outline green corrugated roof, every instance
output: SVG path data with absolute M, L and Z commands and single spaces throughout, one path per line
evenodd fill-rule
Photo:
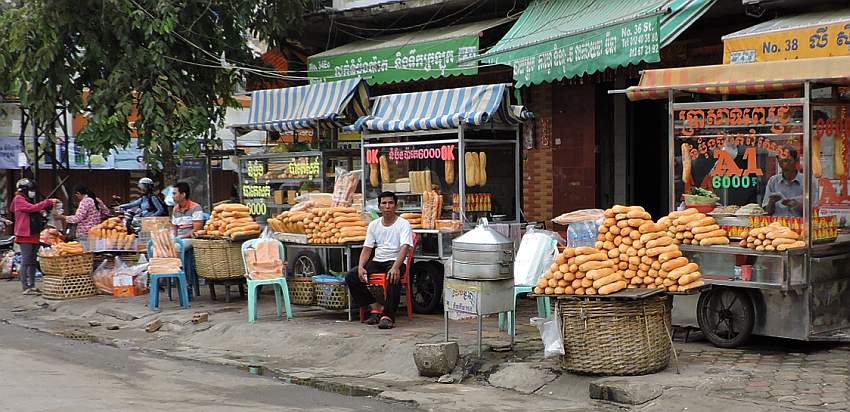
M 538 0 L 532 2 L 506 35 L 493 47 L 480 57 L 487 63 L 505 63 L 514 66 L 518 85 L 531 84 L 584 74 L 641 61 L 659 61 L 658 49 L 669 44 L 714 4 L 716 0 Z

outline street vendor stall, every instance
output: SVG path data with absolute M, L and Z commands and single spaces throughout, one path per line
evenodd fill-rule
M 511 106 L 507 86 L 500 84 L 382 96 L 375 99 L 370 115 L 358 120 L 356 127 L 362 131 L 361 159 L 362 167 L 363 206 L 365 210 L 376 209 L 378 195 L 384 191 L 395 192 L 399 198 L 398 210 L 413 226 L 421 245 L 414 254 L 415 262 L 411 269 L 411 289 L 414 310 L 423 314 L 442 310 L 444 264 L 452 254 L 451 241 L 481 218 L 487 216 L 495 225 L 520 222 L 520 170 L 519 161 L 520 123 L 532 117 L 522 106 Z
M 752 334 L 812 341 L 850 340 L 850 306 L 850 275 L 845 271 L 850 263 L 850 240 L 847 223 L 850 201 L 847 172 L 850 131 L 850 96 L 848 92 L 850 57 L 832 57 L 802 60 L 650 70 L 644 72 L 639 86 L 626 90 L 631 100 L 666 97 L 669 101 L 670 210 L 695 208 L 716 220 L 716 226 L 727 233 L 731 241 L 704 241 L 682 232 L 680 248 L 691 261 L 698 263 L 704 282 L 713 286 L 699 296 L 676 298 L 673 315 L 675 323 L 687 326 L 698 325 L 713 344 L 724 347 L 739 346 Z

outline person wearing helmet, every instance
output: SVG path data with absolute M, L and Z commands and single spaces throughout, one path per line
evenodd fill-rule
M 119 206 L 120 210 L 140 209 L 140 217 L 152 217 L 167 216 L 167 211 L 165 206 L 161 200 L 154 191 L 154 183 L 152 179 L 145 177 L 139 180 L 138 187 L 142 191 L 142 196 L 134 201 Z
M 36 256 L 39 244 L 40 234 L 46 224 L 41 212 L 61 202 L 57 199 L 50 199 L 37 201 L 38 193 L 35 183 L 29 179 L 22 179 L 17 182 L 15 195 L 9 209 L 13 214 L 15 222 L 14 231 L 16 238 L 15 242 L 19 245 L 21 252 L 21 264 L 19 275 L 24 295 L 36 295 L 41 293 L 35 286 Z

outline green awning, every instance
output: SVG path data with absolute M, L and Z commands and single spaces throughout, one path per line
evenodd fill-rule
M 503 18 L 433 29 L 385 36 L 350 43 L 309 57 L 308 62 L 308 76 L 323 81 L 330 81 L 356 77 L 363 77 L 370 84 L 388 83 L 456 75 L 473 75 L 478 73 L 478 64 L 474 61 L 461 63 L 461 59 L 470 59 L 479 53 L 479 39 L 482 32 L 511 21 Z
M 660 62 L 659 50 L 670 43 L 710 8 L 717 0 L 537 0 L 532 2 L 506 35 L 491 50 L 478 58 L 486 63 L 511 65 L 514 69 L 514 77 L 518 86 L 534 84 L 593 73 L 607 69 L 642 62 Z

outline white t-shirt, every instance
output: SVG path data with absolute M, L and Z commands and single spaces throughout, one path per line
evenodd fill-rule
M 364 247 L 375 248 L 375 253 L 373 261 L 380 262 L 386 262 L 395 261 L 397 257 L 402 245 L 406 244 L 412 247 L 413 243 L 411 226 L 408 221 L 403 218 L 398 217 L 394 223 L 388 227 L 383 225 L 383 218 L 379 218 L 372 221 L 368 227 Z

